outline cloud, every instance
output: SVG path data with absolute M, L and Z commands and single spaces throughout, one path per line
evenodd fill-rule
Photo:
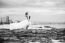
M 25 6 L 28 7 L 26 6 L 31 7 L 29 6 L 35 7 L 33 6 L 38 7 L 65 7 L 65 0 L 0 0 L 0 7 L 21 7 Z
M 9 7 L 10 6 L 11 7 L 16 6 L 20 6 L 24 4 L 22 3 L 26 3 L 27 0 L 0 0 L 1 5 L 0 6 L 5 7 Z

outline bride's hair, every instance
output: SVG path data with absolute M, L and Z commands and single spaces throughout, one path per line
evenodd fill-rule
M 28 12 L 26 12 L 25 15 L 27 19 L 30 19 L 32 17 L 28 15 Z

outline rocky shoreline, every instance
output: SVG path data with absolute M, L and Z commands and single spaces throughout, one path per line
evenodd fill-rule
M 51 39 L 57 40 L 61 40 L 58 42 L 65 42 L 65 34 L 64 36 L 65 32 L 64 34 L 65 29 L 61 30 L 62 29 L 53 29 L 49 30 L 37 29 L 30 29 L 22 31 L 22 30 L 19 31 L 6 29 L 0 29 L 0 38 L 4 40 L 4 43 L 9 42 L 7 43 L 11 42 L 10 43 L 14 42 L 15 43 L 15 42 L 20 43 L 22 42 L 23 43 L 35 42 L 38 41 L 42 43 L 44 42 L 45 43 L 52 43 L 52 40 Z

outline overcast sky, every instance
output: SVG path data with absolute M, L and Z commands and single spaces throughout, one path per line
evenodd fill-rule
M 10 15 L 10 19 L 17 20 L 24 20 L 25 18 L 25 14 L 24 16 L 25 12 L 29 11 L 28 12 L 30 13 L 28 14 L 32 16 L 31 21 L 42 22 L 64 22 L 65 21 L 64 17 L 65 19 L 65 0 L 0 0 L 0 17 L 3 17 L 8 15 L 9 17 Z

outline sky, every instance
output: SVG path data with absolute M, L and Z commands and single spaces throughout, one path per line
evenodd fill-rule
M 0 19 L 2 17 L 9 16 L 11 20 L 12 18 L 13 21 L 20 20 L 21 21 L 25 19 L 25 12 L 28 12 L 29 15 L 31 15 L 31 21 L 36 22 L 65 22 L 65 18 L 64 20 L 65 16 L 65 0 L 0 0 Z

